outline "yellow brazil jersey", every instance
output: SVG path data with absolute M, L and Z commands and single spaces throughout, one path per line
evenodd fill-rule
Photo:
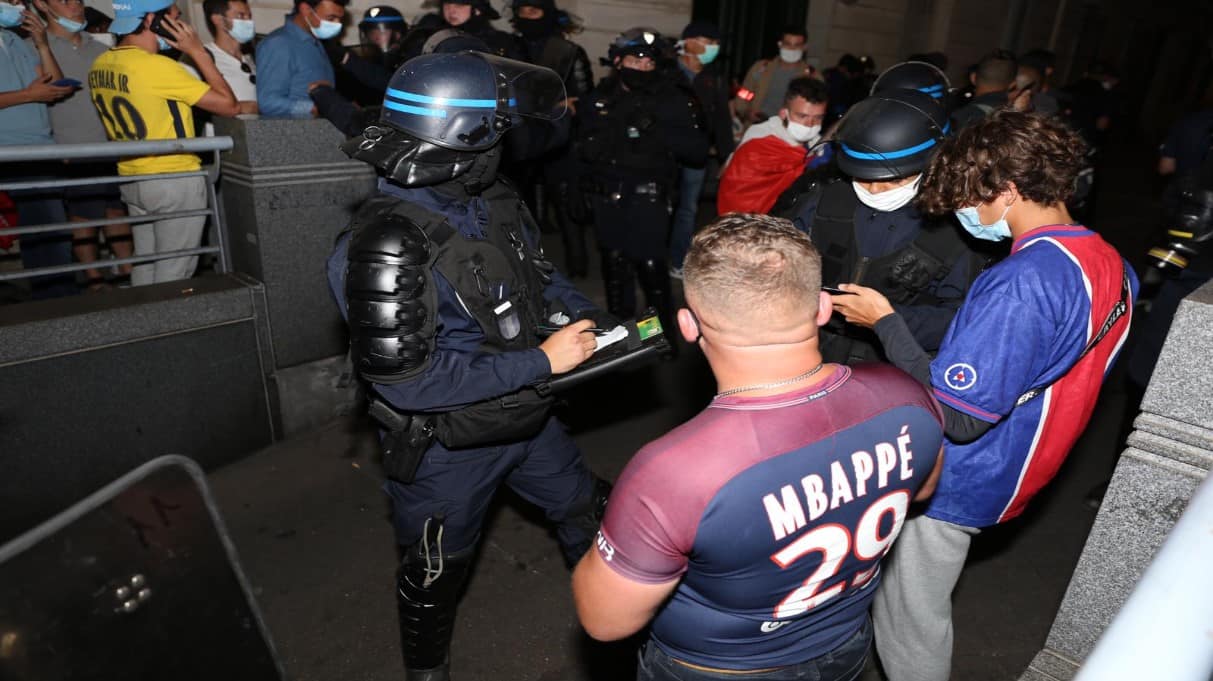
M 162 55 L 149 53 L 137 47 L 118 47 L 105 52 L 94 61 L 88 79 L 90 96 L 111 141 L 174 139 L 194 137 L 194 128 L 191 107 L 210 89 L 208 85 L 188 73 L 182 65 Z M 194 171 L 200 169 L 200 159 L 194 154 L 169 155 L 125 158 L 118 163 L 119 175 L 136 175 Z

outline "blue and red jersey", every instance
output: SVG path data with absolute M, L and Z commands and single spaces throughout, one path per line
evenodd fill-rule
M 898 534 L 912 498 L 935 466 L 942 441 L 942 412 L 925 387 L 891 366 L 837 367 L 819 384 L 776 396 L 718 398 L 700 415 L 642 449 L 626 467 L 614 488 L 597 544 L 598 555 L 620 575 L 642 584 L 682 580 L 652 623 L 652 641 L 676 659 L 719 669 L 743 670 L 785 666 L 811 660 L 840 646 L 862 626 L 880 577 L 879 563 Z
M 1128 264 L 1098 234 L 1078 225 L 1047 225 L 1017 238 L 1010 256 L 975 280 L 930 369 L 936 398 L 952 408 L 995 425 L 982 436 L 967 444 L 948 443 L 941 480 L 926 512 L 930 517 L 970 527 L 986 527 L 1020 515 L 1029 501 L 1055 474 L 1090 419 L 1103 381 L 1128 334 L 1138 281 Z M 1082 354 L 1122 299 L 1126 281 L 1131 291 L 1125 312 L 1086 355 Z M 1030 399 L 1020 400 L 1033 389 L 1041 392 Z

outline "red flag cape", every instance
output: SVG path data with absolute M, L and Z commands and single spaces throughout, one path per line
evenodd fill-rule
M 722 175 L 717 197 L 718 213 L 722 215 L 732 212 L 766 213 L 771 209 L 782 192 L 788 188 L 805 169 L 806 151 L 803 147 L 790 145 L 775 135 L 750 140 L 740 146 L 735 152 Z

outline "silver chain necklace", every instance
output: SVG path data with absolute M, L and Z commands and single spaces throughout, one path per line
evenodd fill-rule
M 743 392 L 781 387 L 808 379 L 817 373 L 824 367 L 824 363 L 819 363 L 816 367 L 794 377 L 770 383 L 741 387 L 730 389 L 716 394 L 714 398 L 719 398 L 728 396 Z

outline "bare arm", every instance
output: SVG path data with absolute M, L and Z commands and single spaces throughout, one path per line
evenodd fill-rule
M 165 17 L 162 24 L 175 38 L 168 41 L 174 47 L 180 50 L 192 60 L 205 81 L 212 88 L 195 104 L 200 108 L 217 115 L 231 117 L 240 113 L 239 105 L 229 85 L 218 70 L 212 57 L 208 54 L 194 29 L 186 23 Z
M 914 497 L 913 501 L 922 501 L 931 497 L 936 489 L 942 470 L 944 458 L 944 449 L 941 445 L 934 468 Z
M 75 88 L 54 86 L 50 84 L 54 79 L 52 75 L 47 74 L 39 77 L 23 89 L 5 92 L 0 92 L 0 109 L 35 102 L 47 103 L 56 101 L 71 94 Z
M 678 579 L 658 584 L 646 584 L 632 581 L 620 575 L 605 563 L 597 550 L 591 549 L 579 563 L 573 574 L 573 594 L 579 618 L 587 633 L 595 639 L 606 641 L 623 639 L 642 629 L 653 617 L 678 584 Z
M 27 9 L 23 13 L 22 27 L 25 29 L 39 54 L 40 60 L 39 77 L 49 76 L 49 82 L 57 81 L 65 78 L 49 46 L 45 26 L 39 18 L 31 11 Z

